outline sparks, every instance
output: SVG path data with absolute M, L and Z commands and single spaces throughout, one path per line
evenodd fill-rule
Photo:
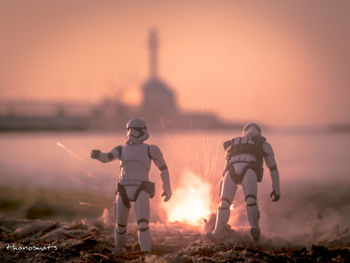
M 56 142 L 56 145 L 61 148 L 65 150 L 66 151 L 75 158 L 81 161 L 83 161 L 83 159 L 78 155 L 71 150 L 66 147 L 66 146 L 59 142 Z
M 98 207 L 102 207 L 99 205 L 86 202 L 83 202 L 81 201 L 80 200 L 79 205 L 83 206 Z
M 65 150 L 67 152 L 73 157 L 78 160 L 82 162 L 84 161 L 80 156 L 71 150 L 61 143 L 60 142 L 56 142 L 56 145 L 61 148 Z M 89 177 L 93 177 L 93 174 L 90 172 L 82 168 L 79 169 L 81 170 Z

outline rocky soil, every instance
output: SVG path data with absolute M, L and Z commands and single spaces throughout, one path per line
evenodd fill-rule
M 146 254 L 140 251 L 137 240 L 137 228 L 135 224 L 128 225 L 128 243 L 125 249 L 117 249 L 113 247 L 112 228 L 108 222 L 101 220 L 78 220 L 71 222 L 59 222 L 47 220 L 11 220 L 4 218 L 0 218 L 0 262 L 165 262 L 255 262 L 350 262 L 350 232 L 347 228 L 341 233 L 337 234 L 334 238 L 319 242 L 307 248 L 286 242 L 282 240 L 270 240 L 263 236 L 259 244 L 251 243 L 248 233 L 235 231 L 227 229 L 227 238 L 219 242 L 213 242 L 207 239 L 203 232 L 196 228 L 181 224 L 172 224 L 166 225 L 158 223 L 151 224 L 153 244 L 152 253 Z

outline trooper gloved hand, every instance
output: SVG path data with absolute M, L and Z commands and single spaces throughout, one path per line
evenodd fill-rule
M 165 190 L 162 194 L 161 196 L 163 197 L 164 195 L 164 197 L 163 201 L 166 202 L 171 198 L 172 194 L 171 190 Z
M 280 198 L 280 194 L 274 191 L 272 191 L 270 195 L 270 196 L 272 199 L 272 201 L 278 201 Z
M 92 150 L 90 154 L 91 158 L 94 159 L 98 159 L 100 154 L 101 154 L 101 151 L 99 150 Z

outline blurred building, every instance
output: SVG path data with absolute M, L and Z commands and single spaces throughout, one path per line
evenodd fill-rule
M 109 129 L 118 130 L 125 129 L 125 125 L 128 119 L 135 117 L 143 117 L 147 122 L 149 127 L 155 128 L 170 129 L 192 130 L 195 129 L 208 129 L 239 128 L 242 124 L 223 122 L 215 113 L 201 112 L 203 111 L 186 112 L 182 111 L 177 104 L 175 91 L 164 81 L 160 78 L 158 70 L 159 68 L 158 54 L 159 44 L 157 30 L 151 29 L 149 33 L 149 77 L 141 87 L 142 95 L 142 100 L 140 105 L 135 106 L 127 105 L 118 98 L 106 98 L 96 105 L 59 103 L 48 103 L 26 102 L 10 103 L 6 106 L 0 107 L 0 130 L 76 130 L 95 129 L 100 130 Z
M 159 66 L 158 54 L 159 44 L 157 31 L 155 29 L 151 29 L 149 33 L 149 40 L 148 44 L 149 50 L 149 77 L 146 82 L 142 85 L 142 93 L 143 97 L 142 102 L 139 108 L 139 116 L 143 117 L 151 126 L 156 127 L 161 126 L 167 129 L 210 129 L 230 127 L 236 127 L 237 124 L 228 123 L 224 122 L 217 117 L 215 113 L 207 113 L 199 111 L 195 112 L 184 112 L 178 107 L 175 92 L 167 83 L 160 78 L 158 70 Z
M 143 84 L 142 88 L 143 98 L 142 103 L 140 106 L 140 113 L 150 120 L 156 120 L 163 117 L 172 118 L 176 115 L 178 111 L 175 93 L 165 82 L 161 80 L 158 74 L 158 49 L 159 45 L 158 40 L 158 35 L 156 29 L 151 29 L 149 35 L 149 68 L 150 72 L 149 79 Z

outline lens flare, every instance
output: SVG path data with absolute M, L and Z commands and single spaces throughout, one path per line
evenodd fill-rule
M 211 214 L 210 207 L 211 202 L 210 193 L 211 188 L 209 183 L 203 180 L 201 177 L 190 171 L 185 171 L 182 177 L 182 181 L 178 188 L 175 189 L 173 195 L 171 199 L 168 203 L 164 205 L 167 213 L 168 221 L 173 222 L 182 222 L 193 225 L 198 225 Z
M 65 150 L 67 152 L 72 156 L 77 159 L 81 161 L 83 161 L 83 159 L 78 155 L 74 152 L 61 143 L 60 142 L 56 142 L 56 145 L 61 148 Z
M 61 143 L 60 142 L 56 142 L 56 146 L 57 146 L 63 149 L 67 152 L 73 157 L 78 160 L 82 162 L 84 162 L 84 160 L 77 154 Z M 80 167 L 80 171 L 81 170 L 89 177 L 94 177 L 92 173 L 88 171 L 83 168 Z

